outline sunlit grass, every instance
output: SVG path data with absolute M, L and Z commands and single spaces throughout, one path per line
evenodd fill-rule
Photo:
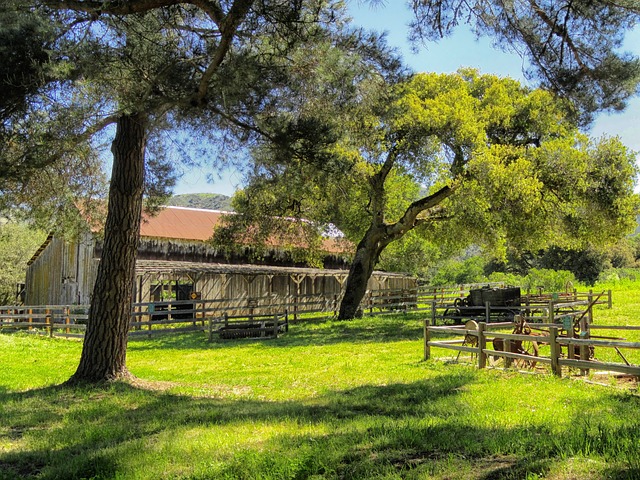
M 640 478 L 640 399 L 635 391 L 589 385 L 573 379 L 496 370 L 481 370 L 436 359 L 423 363 L 422 314 L 365 318 L 349 322 L 314 322 L 293 324 L 289 333 L 276 340 L 206 341 L 205 335 L 195 334 L 131 340 L 127 364 L 139 381 L 132 384 L 120 383 L 100 388 L 65 388 L 56 386 L 72 374 L 80 354 L 80 342 L 0 334 L 0 479 L 37 478 L 48 479 L 71 478 L 305 479 L 433 478 L 437 479 Z M 614 310 L 598 309 L 595 321 L 616 323 L 627 316 L 630 323 L 640 321 L 628 306 L 640 301 L 640 287 L 618 299 L 614 291 Z M 434 349 L 442 357 L 452 353 Z

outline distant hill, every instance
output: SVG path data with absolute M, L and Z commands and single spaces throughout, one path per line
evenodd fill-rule
M 172 206 L 195 208 L 212 210 L 233 211 L 231 204 L 231 197 L 222 194 L 204 193 L 196 193 L 194 194 L 187 194 L 175 195 L 168 200 L 167 205 Z

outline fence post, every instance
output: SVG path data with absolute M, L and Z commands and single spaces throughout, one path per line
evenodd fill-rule
M 485 305 L 485 321 L 486 323 L 490 323 L 490 315 L 491 311 L 490 306 L 490 302 L 486 302 Z
M 212 342 L 213 338 L 213 317 L 211 316 L 209 316 L 208 321 L 208 341 L 211 342 Z
M 590 338 L 589 323 L 587 319 L 583 317 L 580 320 L 580 339 L 586 339 Z M 587 345 L 580 345 L 580 360 L 589 360 L 589 353 L 590 347 Z M 585 376 L 589 374 L 589 369 L 580 369 L 581 375 Z
M 434 299 L 431 303 L 431 325 L 434 326 L 436 325 L 436 300 Z
M 278 314 L 275 314 L 274 317 L 274 325 L 273 334 L 275 338 L 278 338 L 279 320 Z
M 478 368 L 482 369 L 486 367 L 487 356 L 485 352 L 486 346 L 486 335 L 485 337 L 486 323 L 484 322 L 479 322 L 478 327 Z
M 54 323 L 53 314 L 50 309 L 46 309 L 46 318 L 45 322 L 49 331 L 49 337 L 53 338 L 54 334 L 54 329 L 53 327 Z
M 333 316 L 334 318 L 337 317 L 338 301 L 338 295 L 336 294 L 334 294 L 333 311 Z
M 510 353 L 512 352 L 512 343 L 510 339 L 504 339 L 503 344 L 504 342 L 504 348 L 505 352 Z M 513 359 L 509 357 L 505 357 L 505 362 L 504 360 L 505 368 L 508 368 L 507 369 L 512 367 L 513 363 Z
M 567 358 L 570 359 L 574 359 L 575 357 L 575 346 L 574 344 L 571 344 L 567 345 Z M 567 330 L 567 337 L 568 339 L 572 339 L 575 337 L 574 332 L 573 326 Z
M 612 309 L 612 292 L 610 288 L 608 291 L 608 309 Z
M 551 324 L 555 323 L 554 312 L 553 304 L 553 300 L 549 300 L 548 307 L 548 320 L 550 324 Z
M 65 324 L 68 325 L 70 324 L 70 308 L 71 307 L 67 306 L 65 308 Z M 68 326 L 65 331 L 68 335 L 70 333 L 70 329 Z
M 424 324 L 424 361 L 426 361 L 430 359 L 430 348 L 429 344 L 430 340 L 430 321 L 429 317 L 425 317 Z M 435 301 L 431 304 L 434 305 Z
M 550 334 L 551 366 L 552 371 L 555 376 L 561 377 L 562 373 L 561 366 L 559 362 L 560 352 L 559 344 L 557 343 L 558 333 L 558 327 L 550 327 L 549 334 Z

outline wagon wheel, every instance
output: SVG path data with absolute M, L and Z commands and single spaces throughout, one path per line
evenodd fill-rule
M 474 348 L 478 346 L 478 336 L 470 334 L 466 334 L 464 338 L 463 346 L 475 347 Z M 478 331 L 478 323 L 473 320 L 468 320 L 465 324 L 465 330 L 471 330 Z M 472 361 L 476 355 L 475 353 L 470 353 L 471 359 Z M 456 359 L 457 362 L 462 352 L 459 352 Z
M 516 347 L 515 349 L 518 353 L 531 356 L 532 358 L 531 360 L 527 360 L 519 359 L 514 360 L 514 365 L 520 368 L 526 368 L 531 369 L 535 368 L 537 362 L 534 358 L 539 356 L 539 346 L 537 341 L 532 338 L 531 340 L 527 340 L 520 342 L 516 342 Z
M 515 341 L 512 350 L 516 353 L 533 357 L 539 357 L 539 345 L 535 338 L 536 336 L 532 334 L 532 329 L 522 317 L 521 320 L 514 328 L 512 333 L 517 334 L 532 336 L 531 340 Z M 519 368 L 527 368 L 534 369 L 538 361 L 533 359 L 529 360 L 518 359 L 514 360 L 514 364 Z
M 453 319 L 456 324 L 462 321 L 461 319 L 462 313 L 460 307 L 467 305 L 466 299 L 462 298 L 455 298 L 454 301 L 453 308 L 447 308 L 443 314 L 443 318 L 449 318 Z

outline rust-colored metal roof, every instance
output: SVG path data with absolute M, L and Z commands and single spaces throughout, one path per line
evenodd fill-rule
M 235 213 L 229 212 L 181 207 L 169 206 L 163 208 L 154 216 L 143 214 L 140 230 L 140 235 L 144 237 L 168 239 L 176 239 L 194 241 L 207 241 L 212 237 L 214 226 L 220 223 L 222 216 L 231 215 Z M 351 245 L 343 239 L 337 238 L 324 238 L 322 244 L 322 250 L 328 253 L 343 254 L 350 250 Z M 270 239 L 268 243 L 274 246 L 281 244 L 278 240 Z
M 161 210 L 154 216 L 143 214 L 140 230 L 141 236 L 146 237 L 206 241 L 212 237 L 214 226 L 218 224 L 222 216 L 232 214 L 228 212 L 180 207 L 169 206 Z

